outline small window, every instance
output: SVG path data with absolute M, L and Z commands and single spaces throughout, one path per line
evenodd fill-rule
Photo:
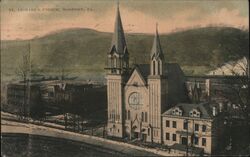
M 147 120 L 148 118 L 147 119 L 148 115 L 147 117 L 147 112 L 145 112 L 145 122 L 149 121 Z
M 206 138 L 202 138 L 202 146 L 206 146 Z
M 150 136 L 150 128 L 148 128 L 148 136 Z
M 206 125 L 202 125 L 202 132 L 206 132 Z
M 172 127 L 175 128 L 176 128 L 176 121 L 173 121 L 172 123 Z
M 197 124 L 195 124 L 195 131 L 199 131 L 199 125 Z
M 166 133 L 166 140 L 170 140 L 170 134 L 168 133 Z
M 172 139 L 174 141 L 176 141 L 176 134 L 173 134 Z
M 187 131 L 188 127 L 188 122 L 184 122 L 183 125 L 183 129 L 186 129 Z
M 170 123 L 167 119 L 166 121 L 166 127 L 169 127 L 170 125 Z
M 142 122 L 144 122 L 144 112 L 142 112 L 141 115 Z
M 194 137 L 194 144 L 197 145 L 199 144 L 199 138 L 198 137 Z
M 128 110 L 128 120 L 130 120 L 130 110 Z
M 138 82 L 134 82 L 133 85 L 134 86 L 138 87 L 136 86 L 138 86 Z
M 54 93 L 53 92 L 49 92 L 49 97 L 54 97 Z
M 181 144 L 183 145 L 187 145 L 187 141 L 188 142 L 186 137 L 182 137 L 181 140 Z
M 118 128 L 118 132 L 119 134 L 119 130 Z

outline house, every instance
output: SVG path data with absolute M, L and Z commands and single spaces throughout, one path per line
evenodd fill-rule
M 164 113 L 162 115 L 163 142 L 163 144 L 170 146 L 170 148 L 177 150 L 182 154 L 186 154 L 186 153 L 198 155 L 203 153 L 208 154 L 212 154 L 216 152 L 216 148 L 218 145 L 223 132 L 223 117 L 221 113 L 219 113 L 218 106 L 217 104 L 203 103 L 194 104 L 192 103 L 180 103 L 175 106 L 169 109 Z

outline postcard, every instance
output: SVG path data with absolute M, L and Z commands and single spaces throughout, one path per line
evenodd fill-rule
M 51 156 L 55 157 L 68 156 L 77 157 L 144 156 L 250 156 L 250 134 L 249 67 L 249 1 L 245 0 L 134 0 L 20 0 L 1 0 L 1 157 L 36 157 Z

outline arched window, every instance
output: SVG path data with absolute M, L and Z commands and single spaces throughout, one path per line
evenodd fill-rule
M 144 111 L 143 113 L 142 111 L 141 116 L 142 121 L 144 121 Z
M 160 60 L 158 63 L 158 75 L 162 74 L 159 72 L 161 71 L 160 68 L 161 68 L 160 65 Z
M 155 75 L 155 61 L 153 61 L 153 75 Z
M 114 60 L 114 64 L 113 62 L 114 65 L 114 68 L 118 67 L 117 66 L 117 60 L 115 56 L 113 60 Z

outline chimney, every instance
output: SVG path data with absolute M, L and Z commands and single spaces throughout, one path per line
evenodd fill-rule
M 210 83 L 210 79 L 206 79 L 205 82 L 205 90 L 208 97 L 210 96 L 210 87 L 211 87 Z
M 219 112 L 222 112 L 223 108 L 223 103 L 221 101 L 219 104 Z
M 213 106 L 213 110 L 212 113 L 213 111 L 213 116 L 216 116 L 217 115 L 217 111 L 215 106 Z

